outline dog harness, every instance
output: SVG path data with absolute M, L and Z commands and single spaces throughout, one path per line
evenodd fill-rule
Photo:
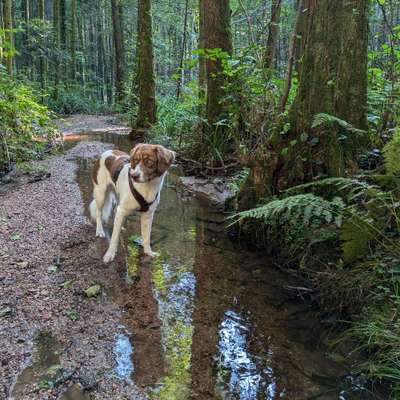
M 128 175 L 128 179 L 131 192 L 133 196 L 140 206 L 139 212 L 147 212 L 152 204 L 156 201 L 159 195 L 159 191 L 156 195 L 153 201 L 149 203 L 137 190 L 134 186 L 133 181 L 130 174 L 131 170 L 131 168 L 129 168 Z

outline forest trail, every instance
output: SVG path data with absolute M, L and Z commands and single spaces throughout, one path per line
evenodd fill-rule
M 351 398 L 367 398 L 350 376 L 325 355 L 324 334 L 313 311 L 294 301 L 287 287 L 293 284 L 286 275 L 274 268 L 270 259 L 240 248 L 228 240 L 224 232 L 224 215 L 218 210 L 201 204 L 176 187 L 180 169 L 173 170 L 163 191 L 154 227 L 154 249 L 161 255 L 151 263 L 137 246 L 138 220 L 135 216 L 128 221 L 117 260 L 106 267 L 101 260 L 108 241 L 94 238 L 94 230 L 87 217 L 87 207 L 91 194 L 90 170 L 93 159 L 112 145 L 127 151 L 131 147 L 122 127 L 111 117 L 75 116 L 60 123 L 61 130 L 68 133 L 64 152 L 42 162 L 52 175 L 41 180 L 20 176 L 4 190 L 0 190 L 0 256 L 1 304 L 0 308 L 2 351 L 0 377 L 0 398 L 29 399 L 203 399 L 328 399 L 348 398 L 348 391 L 355 390 Z M 95 291 L 93 298 L 84 293 L 89 288 Z

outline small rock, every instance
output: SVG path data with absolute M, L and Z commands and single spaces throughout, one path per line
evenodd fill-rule
M 21 268 L 27 268 L 29 264 L 29 262 L 28 261 L 24 261 L 22 262 L 18 262 L 16 265 Z
M 52 265 L 48 267 L 48 272 L 51 273 L 56 273 L 58 271 L 58 267 L 56 265 Z
M 88 298 L 95 297 L 99 294 L 101 290 L 101 286 L 99 285 L 95 285 L 88 287 L 85 291 L 85 293 Z
M 10 315 L 11 315 L 12 311 L 11 307 L 8 306 L 0 308 L 0 317 L 4 317 Z

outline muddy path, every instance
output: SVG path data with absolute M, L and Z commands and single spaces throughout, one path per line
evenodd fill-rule
M 290 298 L 287 286 L 297 284 L 272 266 L 274 261 L 230 243 L 224 232 L 224 216 L 220 211 L 199 203 L 176 185 L 179 178 L 179 168 L 172 170 L 161 196 L 161 203 L 155 219 L 153 245 L 159 256 L 151 261 L 143 256 L 138 242 L 139 227 L 137 215 L 130 218 L 123 233 L 117 260 L 106 267 L 101 260 L 107 246 L 107 239 L 94 239 L 94 229 L 87 217 L 87 207 L 91 194 L 90 170 L 94 157 L 114 146 L 126 150 L 131 147 L 123 128 L 108 118 L 77 116 L 60 124 L 62 130 L 68 133 L 64 152 L 43 162 L 52 175 L 36 183 L 23 176 L 13 183 L 0 189 L 0 399 L 136 399 L 185 400 L 238 399 L 242 400 L 273 399 L 303 400 L 320 399 L 371 399 L 344 367 L 337 364 L 328 355 L 324 343 L 326 336 L 312 310 Z M 97 285 L 95 296 L 89 298 L 85 291 Z

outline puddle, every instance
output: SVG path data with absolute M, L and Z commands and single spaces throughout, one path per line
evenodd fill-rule
M 23 400 L 27 398 L 25 391 L 29 385 L 35 384 L 42 388 L 47 388 L 64 379 L 64 375 L 66 372 L 62 370 L 60 363 L 60 354 L 61 348 L 55 337 L 50 332 L 40 332 L 34 341 L 35 350 L 34 359 L 31 365 L 27 366 L 18 377 L 18 378 L 12 390 L 11 399 L 18 400 Z
M 126 334 L 117 334 L 116 341 L 114 349 L 114 353 L 116 362 L 115 373 L 118 378 L 123 379 L 129 380 L 134 370 L 132 360 L 131 358 L 133 351 L 132 345 L 129 338 Z
M 348 384 L 347 371 L 326 356 L 327 348 L 323 345 L 324 333 L 316 319 L 304 310 L 304 305 L 291 302 L 284 287 L 290 284 L 288 276 L 275 269 L 270 259 L 248 251 L 229 241 L 222 228 L 221 214 L 177 192 L 174 187 L 179 173 L 173 170 L 169 175 L 162 193 L 160 206 L 156 214 L 152 237 L 153 249 L 160 255 L 152 261 L 145 257 L 137 244 L 140 233 L 139 216 L 135 215 L 128 219 L 121 240 L 124 250 L 120 252 L 118 262 L 107 268 L 117 268 L 119 278 L 114 282 L 107 282 L 106 290 L 110 298 L 124 308 L 122 322 L 130 335 L 120 334 L 115 339 L 115 375 L 148 389 L 152 398 L 162 400 L 211 399 L 253 400 L 264 399 L 305 399 L 372 399 L 360 388 L 353 390 Z M 86 208 L 90 201 L 92 187 L 90 173 L 92 160 L 78 158 L 77 178 Z M 88 133 L 78 139 L 113 143 L 122 150 L 129 151 L 131 146 L 126 136 L 110 133 L 92 134 Z

